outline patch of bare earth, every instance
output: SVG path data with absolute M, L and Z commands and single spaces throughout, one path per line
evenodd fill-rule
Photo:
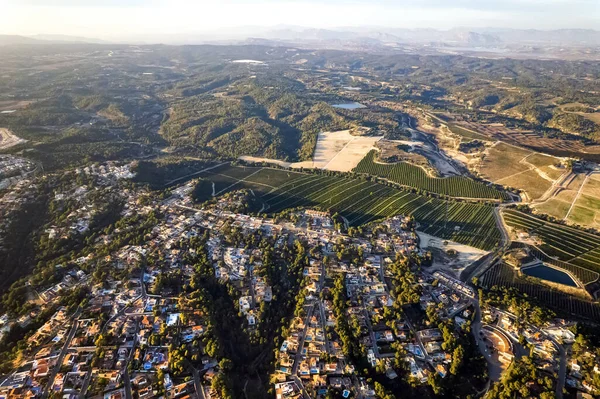
M 19 144 L 27 142 L 27 140 L 22 139 L 13 134 L 10 130 L 4 128 L 0 128 L 0 150 L 4 150 Z

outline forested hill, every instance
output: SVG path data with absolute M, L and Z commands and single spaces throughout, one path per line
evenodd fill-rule
M 162 126 L 162 133 L 171 145 L 179 147 L 199 147 L 212 154 L 224 157 L 237 157 L 243 155 L 255 155 L 287 160 L 307 159 L 311 157 L 318 131 L 344 129 L 352 127 L 355 123 L 353 119 L 336 110 L 324 102 L 308 95 L 303 85 L 290 79 L 268 75 L 260 78 L 242 78 L 225 87 L 219 87 L 220 91 L 216 93 L 185 96 L 174 102 L 168 118 Z M 185 94 L 188 89 L 180 91 Z
M 232 158 L 242 155 L 266 156 L 286 160 L 305 160 L 311 157 L 319 131 L 365 127 L 361 134 L 383 134 L 396 139 L 408 136 L 400 125 L 402 106 L 410 104 L 459 114 L 461 118 L 494 122 L 556 136 L 586 140 L 586 146 L 599 138 L 600 70 L 598 62 L 581 62 L 468 58 L 457 56 L 424 56 L 400 54 L 373 54 L 347 51 L 313 50 L 266 46 L 138 46 L 86 44 L 36 46 L 5 46 L 0 50 L 3 61 L 0 73 L 0 127 L 9 129 L 18 137 L 28 140 L 10 151 L 21 152 L 50 170 L 110 159 L 136 159 L 154 156 L 164 150 L 204 158 Z M 331 105 L 356 101 L 368 107 L 360 109 L 338 109 Z

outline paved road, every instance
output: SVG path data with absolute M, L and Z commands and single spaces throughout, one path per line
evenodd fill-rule
M 321 324 L 324 334 L 326 352 L 330 353 L 330 345 L 329 340 L 327 334 L 327 327 L 326 322 L 327 324 L 327 319 L 325 313 L 323 304 L 320 300 L 318 304 L 318 305 L 320 309 L 321 319 Z
M 199 371 L 194 367 L 190 365 L 192 371 L 194 382 L 195 389 L 199 398 L 199 399 L 210 399 L 210 397 L 206 398 L 206 396 L 203 385 L 201 379 L 199 375 Z
M 136 331 L 132 345 L 128 357 L 127 361 L 124 366 L 123 375 L 126 399 L 132 399 L 131 378 L 130 380 L 128 368 L 134 353 L 137 342 L 137 334 L 139 329 L 139 325 L 136 325 Z
M 502 373 L 502 368 L 493 358 L 492 354 L 488 351 L 487 346 L 480 333 L 482 328 L 481 315 L 481 310 L 477 299 L 473 299 L 472 302 L 475 309 L 475 313 L 473 321 L 471 325 L 473 335 L 476 341 L 479 348 L 480 353 L 484 356 L 487 362 L 488 368 L 488 373 L 490 380 L 495 381 L 499 381 Z
M 557 377 L 557 382 L 555 394 L 555 398 L 562 399 L 563 395 L 563 390 L 565 385 L 566 375 L 566 352 L 563 346 L 550 335 L 533 325 L 526 323 L 530 327 L 534 329 L 534 331 L 539 332 L 546 338 L 552 341 L 559 353 L 559 369 Z M 515 351 L 514 349 L 515 357 L 517 357 L 528 355 L 528 353 L 519 343 L 514 343 Z M 511 313 L 498 309 L 494 309 L 494 310 L 511 318 L 516 320 L 516 316 Z
M 500 231 L 502 236 L 500 244 L 493 254 L 484 261 L 476 268 L 461 276 L 461 280 L 469 284 L 472 277 L 479 277 L 485 273 L 509 248 L 511 244 L 510 237 L 502 218 L 499 206 L 494 209 L 494 215 L 496 219 L 496 223 Z
M 559 364 L 559 368 L 557 382 L 556 390 L 555 394 L 556 398 L 561 399 L 563 398 L 563 390 L 565 385 L 566 375 L 566 368 L 567 364 L 566 360 L 566 352 L 563 346 L 554 340 L 551 336 L 547 335 L 548 338 L 552 340 L 558 349 L 560 355 Z
M 42 393 L 42 398 L 45 399 L 49 396 L 49 391 L 52 387 L 57 374 L 60 369 L 65 357 L 71 342 L 76 332 L 78 324 L 78 318 L 82 310 L 79 306 L 73 317 L 74 322 L 68 334 L 64 344 L 62 348 L 56 365 L 54 366 L 47 383 Z
M 308 394 L 301 380 L 298 376 L 294 374 L 292 377 L 295 382 L 300 389 L 302 394 L 302 397 L 305 399 L 311 399 L 311 398 Z
M 563 390 L 565 385 L 566 375 L 566 371 L 567 365 L 566 352 L 563 346 L 559 342 L 555 340 L 553 336 L 547 334 L 542 330 L 536 329 L 541 333 L 554 344 L 559 353 L 559 369 L 557 377 L 557 381 L 555 393 L 555 397 L 558 399 L 563 399 Z
M 296 353 L 294 364 L 292 368 L 292 375 L 296 377 L 297 370 L 300 363 L 302 359 L 302 352 L 304 344 L 306 333 L 310 323 L 310 320 L 316 304 L 312 303 L 306 317 L 305 325 L 300 342 L 299 341 L 298 349 Z

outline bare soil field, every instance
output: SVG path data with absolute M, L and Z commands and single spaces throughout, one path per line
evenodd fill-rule
M 9 111 L 18 110 L 23 108 L 34 102 L 35 101 L 13 100 L 4 100 L 0 101 L 0 112 L 5 111 Z
M 4 128 L 0 128 L 0 150 L 7 149 L 16 145 L 26 142 L 27 140 L 22 139 L 13 134 L 10 130 Z
M 424 249 L 432 252 L 434 261 L 431 270 L 442 270 L 454 275 L 458 278 L 461 272 L 468 266 L 488 253 L 488 252 L 472 247 L 436 237 L 421 232 L 417 232 L 420 240 L 420 247 Z M 455 252 L 451 256 L 449 253 Z
M 289 168 L 311 168 L 347 172 L 352 170 L 365 156 L 370 150 L 375 149 L 375 143 L 382 139 L 384 136 L 355 136 L 351 134 L 349 130 L 332 132 L 324 132 L 319 134 L 315 150 L 312 161 L 297 162 L 293 163 L 265 158 L 252 157 L 246 156 L 240 157 L 241 160 L 253 162 L 266 162 Z
M 406 142 L 395 140 L 381 140 L 376 143 L 376 146 L 379 150 L 379 158 L 384 162 L 393 162 L 404 161 L 423 166 L 430 167 L 430 163 L 426 157 L 417 153 L 405 151 L 405 148 L 411 147 L 410 151 L 412 151 L 416 148 L 422 147 L 420 142 Z

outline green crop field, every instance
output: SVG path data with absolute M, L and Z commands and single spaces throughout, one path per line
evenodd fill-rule
M 442 178 L 429 177 L 423 169 L 406 162 L 401 162 L 393 164 L 384 164 L 375 162 L 376 151 L 372 149 L 359 163 L 353 170 L 354 172 L 367 174 L 377 176 L 391 181 L 404 186 L 412 187 L 430 192 L 453 197 L 468 198 L 477 198 L 495 200 L 505 200 L 510 198 L 508 194 L 486 184 L 464 177 L 457 176 Z
M 497 286 L 513 287 L 532 298 L 540 303 L 555 309 L 556 311 L 592 320 L 600 320 L 600 306 L 592 302 L 586 301 L 553 289 L 541 284 L 537 284 L 519 276 L 513 271 L 512 267 L 501 263 L 498 263 L 489 269 L 481 278 L 481 284 L 488 289 Z
M 276 213 L 288 208 L 301 207 L 312 207 L 337 212 L 347 220 L 350 226 L 357 226 L 399 214 L 412 215 L 419 224 L 419 230 L 429 234 L 486 250 L 494 248 L 500 240 L 501 234 L 497 227 L 492 206 L 454 201 L 446 201 L 416 194 L 409 191 L 362 179 L 321 174 L 308 174 L 268 168 L 256 168 L 240 173 L 240 167 L 228 166 L 204 173 L 201 178 L 212 181 L 220 188 L 227 188 L 220 193 L 243 188 L 250 189 L 264 204 L 263 211 L 271 213 Z M 237 183 L 234 176 L 238 177 Z
M 507 225 L 513 228 L 524 231 L 537 236 L 542 242 L 540 249 L 549 256 L 558 260 L 577 266 L 592 270 L 596 272 L 600 272 L 600 237 L 584 231 L 554 223 L 548 222 L 531 215 L 513 210 L 505 210 L 501 213 Z

